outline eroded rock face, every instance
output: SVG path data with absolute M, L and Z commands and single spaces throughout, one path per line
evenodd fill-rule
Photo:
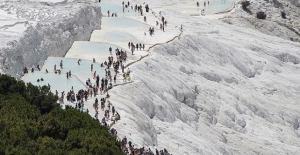
M 42 3 L 29 2 L 25 3 L 21 2 L 14 2 L 10 3 L 3 3 L 2 9 L 8 9 L 12 10 L 17 9 L 17 16 L 21 16 L 24 21 L 28 20 L 27 24 L 24 25 L 24 32 L 21 31 L 18 36 L 12 38 L 12 37 L 7 36 L 7 44 L 0 47 L 0 69 L 5 73 L 18 78 L 22 73 L 22 69 L 25 67 L 30 68 L 39 64 L 41 65 L 48 56 L 64 56 L 73 43 L 75 41 L 88 40 L 92 31 L 95 29 L 100 29 L 101 25 L 101 16 L 102 16 L 100 7 L 96 4 L 66 3 L 55 6 L 55 9 L 51 11 L 53 6 L 49 6 Z M 15 8 L 18 3 L 23 7 Z M 35 8 L 31 8 L 35 5 L 40 6 Z M 37 15 L 34 11 L 40 12 Z M 16 26 L 14 25 L 6 25 L 9 26 Z
M 160 146 L 167 146 L 173 154 L 244 154 L 254 154 L 258 152 L 262 154 L 271 154 L 275 152 L 293 152 L 293 145 L 286 144 L 293 141 L 296 147 L 300 147 L 300 142 L 296 137 L 292 140 L 279 135 L 282 132 L 297 136 L 299 127 L 299 109 L 295 109 L 299 88 L 294 84 L 300 82 L 292 77 L 291 73 L 295 71 L 299 44 L 268 35 L 263 34 L 258 31 L 241 31 L 241 28 L 231 27 L 224 23 L 207 22 L 202 25 L 215 23 L 221 33 L 204 36 L 198 35 L 187 35 L 173 42 L 158 47 L 153 50 L 155 55 L 130 68 L 134 73 L 133 79 L 137 81 L 132 84 L 113 89 L 112 93 L 120 95 L 122 99 L 117 99 L 122 104 L 117 108 L 127 111 L 127 107 L 133 109 L 139 109 L 140 113 L 133 113 L 135 118 L 129 121 L 137 126 L 152 125 L 146 132 L 128 130 L 133 136 L 146 134 L 143 139 L 148 139 L 147 146 L 156 143 Z M 276 144 L 284 142 L 290 149 L 288 150 Z M 199 29 L 214 28 L 213 25 L 200 27 Z M 127 127 L 120 125 L 116 125 L 121 129 Z M 131 118 L 131 114 L 126 113 L 127 117 Z M 282 56 L 282 52 L 290 53 Z M 258 149 L 261 144 L 264 149 Z M 224 30 L 221 25 L 226 25 Z M 235 37 L 229 37 L 232 33 Z M 179 150 L 177 144 L 180 144 Z

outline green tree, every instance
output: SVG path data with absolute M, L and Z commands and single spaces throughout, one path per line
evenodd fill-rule
M 35 86 L 30 83 L 26 84 L 22 81 L 18 81 L 11 77 L 4 75 L 0 75 L 0 139 L 0 154 L 11 155 L 30 155 L 34 154 L 39 155 L 66 155 L 64 154 L 73 155 L 83 154 L 98 155 L 120 155 L 124 154 L 120 148 L 120 143 L 108 133 L 108 128 L 100 126 L 98 121 L 92 118 L 87 114 L 70 107 L 63 109 L 56 103 L 57 97 L 52 94 L 47 86 L 39 87 Z

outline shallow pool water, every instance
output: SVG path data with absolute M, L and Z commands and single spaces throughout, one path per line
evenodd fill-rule
M 201 12 L 204 8 L 205 15 L 209 15 L 228 10 L 233 6 L 233 3 L 237 0 L 209 0 L 209 5 L 207 0 L 206 2 L 205 0 L 206 4 L 204 7 L 204 2 L 202 1 L 199 2 L 199 7 L 196 6 L 197 1 L 190 2 L 186 4 L 177 5 L 169 6 L 168 9 L 175 10 L 184 13 L 192 15 L 201 15 Z
M 82 41 L 78 42 L 74 42 L 71 48 L 65 56 L 67 58 L 83 59 L 92 61 L 94 57 L 97 63 L 104 63 L 104 61 L 108 61 L 108 57 L 111 56 L 113 56 L 114 60 L 116 60 L 115 49 L 119 47 L 116 46 L 111 44 L 99 42 L 91 42 L 85 41 Z M 112 48 L 112 52 L 110 55 L 109 48 L 110 47 Z M 119 49 L 121 49 L 120 46 Z
M 110 31 L 112 32 L 108 32 L 105 34 L 105 38 L 107 41 L 118 42 L 129 42 L 127 41 L 136 42 L 137 40 L 137 39 L 131 35 L 127 33 L 119 31 Z
M 59 97 L 61 96 L 61 92 L 65 91 L 65 95 L 71 90 L 72 86 L 75 93 L 77 93 L 80 89 L 86 90 L 86 89 L 85 85 L 76 78 L 77 77 L 72 76 L 68 79 L 66 78 L 66 74 L 60 74 L 62 75 L 51 73 L 46 73 L 42 71 L 37 71 L 33 73 L 30 73 L 26 74 L 20 79 L 27 83 L 31 82 L 33 85 L 37 86 L 41 86 L 46 85 L 47 87 L 49 83 L 51 91 L 54 95 L 55 94 L 57 89 Z M 70 106 L 75 107 L 75 103 L 68 102 L 65 96 L 64 100 L 64 104 L 61 105 L 63 109 L 66 105 Z M 43 81 L 37 82 L 37 79 L 41 79 L 42 78 L 45 80 Z M 85 107 L 81 110 L 86 111 L 86 107 Z
M 71 50 L 76 50 L 74 51 L 79 52 L 85 54 L 101 55 L 105 55 L 109 54 L 109 48 L 111 47 L 113 49 L 117 48 L 117 46 L 107 43 L 97 42 L 93 42 L 84 41 L 80 42 L 74 42 L 73 46 L 72 46 Z
M 134 11 L 133 9 L 129 8 L 124 8 L 124 13 L 123 10 L 123 6 L 121 5 L 112 4 L 108 3 L 100 3 L 101 9 L 102 9 L 102 13 L 106 16 L 108 16 L 107 12 L 109 11 L 110 13 L 110 17 L 112 13 L 117 13 L 117 17 L 132 16 L 140 16 L 140 14 L 139 13 Z
M 93 63 L 92 61 L 82 60 L 81 59 L 80 65 L 76 62 L 78 62 L 78 59 L 70 58 L 50 57 L 49 56 L 45 63 L 42 69 L 42 70 L 44 73 L 47 68 L 49 72 L 54 72 L 54 66 L 56 63 L 56 69 L 60 69 L 60 63 L 61 59 L 63 61 L 63 65 L 62 74 L 65 79 L 66 77 L 66 72 L 71 71 L 72 74 L 74 74 L 85 82 L 88 78 L 92 78 L 94 73 L 94 71 L 96 71 L 96 75 L 100 75 L 98 76 L 103 77 L 105 76 L 105 67 L 101 67 L 99 63 Z M 91 64 L 93 64 L 93 69 L 91 72 Z
M 150 27 L 148 25 L 137 21 L 132 19 L 119 17 L 106 17 L 102 18 L 102 21 L 103 25 L 110 27 L 117 27 L 126 28 L 137 27 L 146 28 Z
M 201 4 L 201 8 L 204 9 L 205 9 L 205 13 L 208 14 L 212 14 L 224 11 L 231 8 L 233 5 L 234 1 L 237 1 L 235 0 L 210 0 L 208 6 L 208 2 L 206 2 L 206 6 L 204 8 L 204 4 L 199 3 Z
M 31 82 L 33 85 L 40 86 L 46 85 L 47 87 L 48 83 L 49 83 L 51 87 L 51 92 L 53 92 L 55 94 L 56 89 L 59 93 L 59 96 L 62 91 L 68 92 L 67 91 L 71 90 L 72 85 L 74 89 L 77 93 L 78 90 L 83 89 L 85 90 L 86 88 L 77 78 L 73 77 L 72 77 L 68 79 L 66 78 L 66 74 L 60 74 L 62 75 L 52 73 L 48 73 L 48 74 L 42 71 L 41 72 L 37 72 L 25 74 L 22 78 L 23 81 L 27 83 L 27 82 Z M 43 81 L 37 82 L 37 79 L 41 79 L 42 78 L 45 80 Z

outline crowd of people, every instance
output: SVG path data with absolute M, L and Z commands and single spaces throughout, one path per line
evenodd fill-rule
M 100 99 L 101 105 L 101 110 L 104 111 L 104 115 L 100 122 L 101 125 L 103 126 L 107 126 L 109 128 L 113 125 L 119 120 L 120 120 L 120 116 L 118 112 L 117 112 L 115 108 L 109 100 L 107 100 L 107 97 Z M 93 106 L 95 110 L 95 118 L 98 119 L 99 111 L 99 105 L 98 100 L 96 97 L 95 104 L 94 102 Z M 113 132 L 115 135 L 116 137 L 116 132 Z
M 155 149 L 156 150 L 151 150 L 151 148 L 146 148 L 144 147 L 138 148 L 133 145 L 132 142 L 127 140 L 126 136 L 121 140 L 120 144 L 121 142 L 121 148 L 126 154 L 127 155 L 173 155 L 171 154 L 167 151 L 168 150 L 164 148 L 163 150 L 159 150 Z
M 139 5 L 135 4 L 137 5 L 131 5 L 131 9 L 134 9 L 135 12 L 139 12 L 141 16 L 144 16 L 144 22 L 147 22 L 147 17 L 143 15 L 143 9 L 142 5 Z M 163 16 L 162 17 L 161 22 L 160 24 L 157 20 L 156 22 L 156 26 L 159 26 L 162 31 L 164 32 L 166 25 L 167 27 L 167 22 Z M 123 6 L 123 11 L 124 13 L 124 8 L 128 8 L 130 7 L 130 3 L 129 0 L 126 4 L 123 0 L 122 4 Z M 150 27 L 149 30 L 149 34 L 151 37 L 154 33 L 154 27 Z M 146 12 L 149 12 L 149 5 L 144 3 Z M 208 3 L 209 5 L 209 0 Z M 197 3 L 198 5 L 198 2 Z M 145 34 L 146 36 L 146 33 Z
M 88 78 L 85 84 L 87 88 L 85 89 L 80 89 L 76 94 L 72 85 L 71 89 L 70 89 L 65 96 L 65 91 L 61 92 L 59 99 L 59 103 L 64 103 L 64 97 L 66 96 L 66 101 L 73 103 L 75 108 L 81 111 L 84 111 L 85 103 L 86 102 L 94 97 L 95 100 L 92 106 L 95 111 L 94 119 L 99 120 L 100 125 L 109 127 L 109 133 L 113 136 L 117 138 L 117 130 L 111 127 L 121 118 L 120 114 L 116 110 L 116 109 L 109 100 L 110 96 L 108 93 L 109 90 L 113 88 L 113 82 L 116 86 L 117 76 L 120 74 L 123 78 L 123 82 L 131 81 L 130 74 L 131 76 L 131 71 L 128 67 L 125 73 L 125 65 L 127 58 L 127 53 L 125 50 L 117 48 L 115 50 L 115 60 L 113 56 L 113 49 L 110 47 L 108 50 L 110 55 L 107 60 L 101 63 L 100 66 L 105 68 L 105 76 L 101 78 L 94 69 L 96 61 L 94 57 L 91 66 L 91 72 L 93 72 L 92 78 Z M 133 145 L 131 141 L 127 142 L 127 138 L 125 137 L 120 141 L 121 145 L 121 149 L 128 155 L 170 155 L 166 149 L 160 150 L 152 150 L 149 148 L 145 148 L 143 147 L 139 148 Z M 128 42 L 128 47 L 134 56 L 134 51 L 141 50 L 145 50 L 145 44 L 139 43 Z M 130 2 L 126 3 L 122 2 L 124 12 L 124 8 L 130 8 L 135 10 L 133 11 L 139 12 L 142 17 L 143 15 L 143 9 L 142 5 L 131 5 L 130 7 Z M 163 32 L 168 23 L 162 15 L 161 22 L 156 21 L 156 26 L 159 26 Z M 59 64 L 60 69 L 56 69 L 56 63 L 54 66 L 54 74 L 60 74 L 63 69 L 63 61 L 61 60 Z M 117 17 L 117 13 L 110 14 L 110 11 L 107 11 L 108 17 Z M 154 35 L 154 27 L 150 27 L 149 32 L 150 36 Z M 67 79 L 71 78 L 71 70 L 66 73 Z M 144 5 L 147 13 L 149 10 L 149 4 Z M 103 112 L 103 116 L 99 119 L 100 110 Z M 81 66 L 81 59 L 78 59 L 77 64 Z M 24 70 L 24 74 L 29 72 L 25 66 Z M 144 21 L 147 22 L 147 18 L 148 17 L 144 16 Z M 98 101 L 98 95 L 101 95 L 100 101 Z M 89 113 L 89 109 L 86 108 L 85 112 Z M 57 89 L 55 95 L 59 96 Z M 34 72 L 34 68 L 32 68 L 32 72 Z M 39 66 L 36 67 L 40 70 Z M 46 68 L 46 74 L 48 71 Z M 40 81 L 43 81 L 42 77 Z
M 135 12 L 138 12 L 142 17 L 143 15 L 143 9 L 142 5 L 136 5 L 138 4 L 134 5 L 129 6 L 131 5 L 130 4 L 129 0 L 126 4 L 123 0 L 122 4 L 123 8 L 123 13 L 125 9 L 125 8 L 129 8 L 134 9 Z M 149 5 L 147 4 L 146 3 L 145 8 L 146 12 L 149 12 Z
M 128 42 L 128 48 L 131 50 L 132 54 L 133 55 L 134 55 L 134 51 L 136 50 L 140 50 L 141 52 L 142 49 L 145 50 L 145 45 L 141 43 L 137 43 L 135 44 L 132 42 Z

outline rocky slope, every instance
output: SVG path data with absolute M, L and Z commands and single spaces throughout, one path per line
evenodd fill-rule
M 299 1 L 285 0 L 252 0 L 246 10 L 243 9 L 241 5 L 241 1 L 239 1 L 237 6 L 232 14 L 228 15 L 223 21 L 228 23 L 243 27 L 246 27 L 258 30 L 263 33 L 283 38 L 289 40 L 293 41 L 300 42 L 300 10 Z M 255 14 L 260 11 L 266 12 L 267 17 L 265 20 L 257 19 Z M 282 12 L 284 12 L 286 16 L 282 16 Z

